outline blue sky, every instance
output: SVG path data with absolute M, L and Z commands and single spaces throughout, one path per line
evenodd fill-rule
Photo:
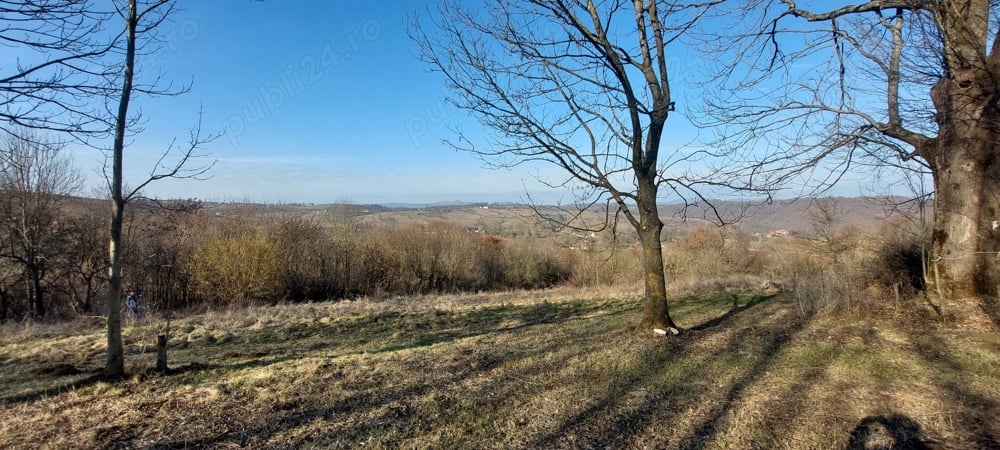
M 205 148 L 217 161 L 207 181 L 171 180 L 157 182 L 145 190 L 151 196 L 275 202 L 412 202 L 462 200 L 519 200 L 531 174 L 486 170 L 477 159 L 443 146 L 440 141 L 447 135 L 447 124 L 462 120 L 462 114 L 445 105 L 441 81 L 414 57 L 415 47 L 406 34 L 405 20 L 411 12 L 427 8 L 423 3 L 298 1 L 293 4 L 275 1 L 226 0 L 206 2 L 186 2 L 165 27 L 166 44 L 154 55 L 145 59 L 146 75 L 162 71 L 166 79 L 179 83 L 192 82 L 191 92 L 179 97 L 137 100 L 147 123 L 125 154 L 129 179 L 139 180 L 174 136 L 183 141 L 203 108 L 203 131 L 224 134 Z M 81 165 L 100 167 L 100 155 L 77 154 Z
M 214 0 L 181 2 L 182 7 L 163 28 L 166 41 L 156 53 L 139 61 L 146 77 L 162 72 L 164 79 L 179 84 L 191 82 L 191 92 L 179 97 L 142 98 L 133 103 L 146 120 L 143 132 L 133 137 L 125 158 L 127 180 L 141 181 L 173 138 L 182 143 L 203 109 L 203 132 L 223 134 L 204 148 L 216 162 L 208 180 L 163 180 L 150 185 L 143 193 L 159 198 L 192 197 L 208 200 L 231 201 L 329 203 L 343 201 L 374 203 L 460 201 L 525 201 L 525 190 L 541 202 L 571 201 L 571 195 L 546 189 L 534 179 L 541 167 L 519 167 L 512 170 L 490 170 L 470 154 L 455 151 L 440 142 L 452 135 L 447 126 L 465 123 L 465 128 L 472 126 L 465 114 L 445 103 L 443 81 L 415 57 L 416 49 L 405 28 L 411 14 L 435 7 L 436 0 L 392 2 Z M 92 150 L 77 150 L 76 159 L 91 186 L 101 186 L 102 155 Z M 666 147 L 689 141 L 695 133 L 682 115 L 674 115 L 668 124 Z

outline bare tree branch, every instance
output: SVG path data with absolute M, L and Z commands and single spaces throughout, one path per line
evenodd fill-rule
M 661 185 L 692 204 L 709 202 L 709 197 L 697 191 L 708 188 L 715 194 L 727 188 L 768 195 L 767 185 L 747 185 L 731 171 L 695 170 L 681 166 L 704 164 L 723 154 L 696 150 L 686 154 L 665 145 L 665 123 L 676 107 L 671 88 L 670 45 L 682 36 L 719 1 L 677 2 L 638 0 L 532 0 L 526 1 L 494 0 L 479 8 L 444 1 L 428 22 L 415 21 L 410 35 L 420 45 L 422 58 L 446 79 L 451 91 L 447 101 L 471 114 L 490 134 L 481 139 L 456 130 L 458 139 L 447 142 L 457 149 L 473 153 L 495 167 L 510 167 L 529 162 L 542 162 L 559 168 L 566 179 L 547 185 L 578 187 L 583 195 L 573 205 L 587 209 L 606 204 L 605 221 L 592 227 L 603 230 L 623 216 L 639 234 L 644 250 L 644 268 L 648 282 L 643 325 L 659 329 L 676 328 L 667 315 L 660 236 L 663 225 L 658 212 Z M 580 211 L 561 221 L 563 226 L 579 228 Z
M 919 0 L 871 1 L 824 11 L 801 8 L 792 0 L 756 1 L 718 10 L 716 18 L 729 21 L 720 27 L 735 34 L 718 38 L 711 52 L 721 60 L 709 91 L 724 93 L 706 101 L 701 123 L 717 127 L 719 137 L 712 143 L 751 163 L 751 172 L 784 182 L 811 183 L 819 191 L 836 184 L 850 167 L 860 166 L 880 174 L 906 170 L 904 177 L 928 175 L 933 179 L 934 225 L 929 277 L 938 299 L 958 314 L 969 315 L 969 305 L 980 305 L 985 312 L 996 293 L 1000 234 L 995 233 L 996 211 L 1000 211 L 1000 72 L 1000 21 L 1000 3 L 988 0 Z M 700 42 L 708 42 L 720 33 L 705 30 Z

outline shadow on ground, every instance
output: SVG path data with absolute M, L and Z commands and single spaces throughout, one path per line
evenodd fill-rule
M 200 403 L 196 398 L 136 400 L 136 408 L 154 411 L 147 422 L 109 424 L 92 432 L 93 446 L 139 448 L 352 448 L 357 446 L 419 448 L 755 448 L 794 447 L 796 441 L 817 448 L 936 448 L 934 436 L 911 415 L 884 411 L 855 414 L 822 409 L 819 415 L 835 416 L 820 433 L 796 437 L 805 421 L 816 421 L 817 409 L 832 407 L 827 397 L 816 397 L 815 386 L 824 386 L 836 396 L 837 381 L 829 378 L 838 358 L 851 353 L 815 330 L 809 318 L 798 315 L 792 298 L 781 296 L 731 296 L 714 300 L 713 313 L 675 337 L 638 336 L 633 328 L 641 311 L 631 302 L 586 303 L 576 302 L 490 307 L 459 311 L 390 312 L 352 317 L 336 322 L 303 324 L 242 334 L 238 341 L 214 344 L 205 351 L 214 361 L 181 365 L 171 376 L 194 388 L 221 391 L 218 398 Z M 946 368 L 933 384 L 963 402 L 954 416 L 970 448 L 996 448 L 1000 407 L 995 400 L 968 386 L 961 374 L 966 363 L 955 356 L 949 344 L 934 332 L 909 335 L 922 366 Z M 270 380 L 253 381 L 261 374 L 277 378 L 300 377 L 280 382 L 279 394 L 269 395 Z M 159 417 L 154 407 L 168 401 L 184 415 L 165 410 Z M 48 394 L 43 392 L 17 400 L 26 403 Z M 694 307 L 698 299 L 688 299 L 681 305 Z
M 16 394 L 0 399 L 0 404 L 13 405 L 31 402 L 42 398 L 54 396 L 61 394 L 65 392 L 90 386 L 102 381 L 106 381 L 106 378 L 100 373 L 94 373 L 92 374 L 85 374 L 81 377 L 76 375 L 71 379 L 55 386 L 20 394 Z
M 483 309 L 457 319 L 431 318 L 415 328 L 424 328 L 421 338 L 408 344 L 375 346 L 372 353 L 389 352 L 469 338 L 508 333 L 551 324 L 552 342 L 534 348 L 484 349 L 468 350 L 467 357 L 458 362 L 437 362 L 432 370 L 443 374 L 414 384 L 399 380 L 355 390 L 355 394 L 309 408 L 294 402 L 286 411 L 277 411 L 262 425 L 195 439 L 159 442 L 153 448 L 208 447 L 233 445 L 261 447 L 280 446 L 349 446 L 371 441 L 385 445 L 406 442 L 415 445 L 508 448 L 624 448 L 648 438 L 650 428 L 668 426 L 685 411 L 701 409 L 696 421 L 686 424 L 687 433 L 674 443 L 687 448 L 704 448 L 721 429 L 721 420 L 745 390 L 771 368 L 778 353 L 806 321 L 787 312 L 786 304 L 773 301 L 773 295 L 741 299 L 733 297 L 732 306 L 714 318 L 696 325 L 681 337 L 665 339 L 631 338 L 638 350 L 620 356 L 639 360 L 627 371 L 595 376 L 595 380 L 569 380 L 572 389 L 586 389 L 586 383 L 601 383 L 606 376 L 608 386 L 600 396 L 580 400 L 588 405 L 535 432 L 526 432 L 536 420 L 526 406 L 560 387 L 562 376 L 557 372 L 578 354 L 599 349 L 607 329 L 592 330 L 567 342 L 553 332 L 597 314 L 623 314 L 638 308 L 600 309 L 581 304 L 551 304 Z M 465 431 L 449 438 L 421 442 L 440 425 L 441 415 Z M 483 423 L 467 414 L 470 405 L 485 411 L 496 411 L 508 424 L 499 424 L 495 417 Z M 294 429 L 324 422 L 333 430 L 318 432 L 307 431 L 289 441 L 287 435 L 297 435 Z M 717 382 L 705 378 L 722 367 L 733 369 Z M 714 337 L 722 340 L 709 351 L 701 352 L 700 343 Z M 517 366 L 516 374 L 498 376 L 494 369 Z M 680 366 L 671 372 L 671 380 L 664 380 L 665 367 Z M 800 382 L 807 383 L 821 371 L 819 367 Z M 795 410 L 794 402 L 784 401 L 785 410 Z M 356 323 L 358 329 L 370 329 L 372 323 Z M 486 377 L 496 382 L 480 384 L 472 383 Z M 455 323 L 471 324 L 457 329 L 447 326 Z M 779 433 L 783 423 L 773 423 L 774 431 Z M 575 345 L 579 350 L 566 352 Z

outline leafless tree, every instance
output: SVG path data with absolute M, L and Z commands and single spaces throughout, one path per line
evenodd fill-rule
M 925 172 L 933 176 L 934 216 L 929 281 L 946 309 L 961 316 L 989 306 L 1000 285 L 1000 129 L 1000 26 L 997 3 L 989 0 L 873 0 L 822 11 L 800 6 L 791 0 L 758 0 L 738 3 L 720 13 L 711 30 L 705 30 L 719 76 L 710 92 L 721 93 L 709 100 L 710 125 L 720 127 L 725 138 L 718 144 L 746 153 L 756 171 L 774 170 L 797 182 L 822 173 L 821 184 L 832 182 L 851 168 L 864 164 Z
M 18 135 L 7 134 L 0 155 L 0 220 L 0 257 L 9 260 L 22 269 L 26 279 L 34 315 L 39 318 L 46 316 L 45 291 L 47 278 L 56 260 L 67 251 L 67 240 L 70 229 L 68 221 L 61 217 L 62 206 L 67 196 L 76 192 L 81 186 L 82 179 L 73 166 L 63 147 L 29 131 L 22 130 Z
M 14 296 L 12 292 L 14 286 L 19 278 L 15 266 L 5 259 L 0 259 L 0 324 L 4 323 L 14 314 Z
M 812 236 L 810 238 L 820 252 L 829 257 L 831 262 L 835 264 L 843 264 L 845 255 L 850 254 L 858 244 L 858 229 L 850 225 L 844 225 L 843 221 L 846 211 L 840 206 L 840 202 L 835 198 L 828 197 L 811 199 L 809 208 L 807 211 L 813 230 Z
M 105 248 L 107 237 L 107 224 L 105 210 L 87 207 L 68 218 L 72 220 L 71 242 L 63 269 L 67 288 L 73 309 L 77 314 L 94 313 L 98 291 L 106 284 L 106 277 L 108 270 L 107 254 Z
M 607 209 L 606 220 L 592 230 L 611 226 L 622 216 L 637 231 L 641 241 L 645 286 L 644 311 L 640 328 L 677 331 L 668 311 L 661 240 L 664 224 L 657 209 L 661 194 L 669 193 L 694 203 L 705 203 L 705 195 L 733 180 L 708 177 L 692 168 L 697 161 L 707 168 L 711 153 L 694 149 L 663 151 L 665 122 L 677 106 L 671 88 L 671 67 L 682 59 L 671 55 L 672 46 L 715 1 L 692 2 L 632 0 L 539 0 L 527 1 L 493 0 L 476 9 L 445 1 L 430 21 L 415 20 L 412 35 L 420 45 L 422 58 L 446 77 L 450 88 L 449 101 L 477 119 L 490 132 L 484 138 L 460 133 L 450 145 L 476 154 L 495 167 L 508 167 L 537 160 L 558 167 L 567 178 L 559 182 L 548 181 L 551 186 L 582 188 L 576 213 L 598 205 Z M 578 214 L 570 214 L 562 224 L 580 226 Z
M 0 129 L 9 132 L 18 132 L 28 129 L 40 129 L 69 134 L 79 139 L 107 135 L 108 129 L 102 118 L 99 100 L 108 93 L 102 80 L 110 73 L 104 59 L 112 49 L 116 37 L 105 29 L 106 22 L 111 18 L 111 10 L 90 0 L 0 0 L 0 44 L 13 49 L 17 57 L 0 67 Z M 52 135 L 61 139 L 62 135 Z
M 106 167 L 105 176 L 112 206 L 112 214 L 110 228 L 108 308 L 108 356 L 104 372 L 106 377 L 119 377 L 124 375 L 124 353 L 121 334 L 122 260 L 124 243 L 122 233 L 125 209 L 128 203 L 141 195 L 141 190 L 155 181 L 171 178 L 198 178 L 206 174 L 213 163 L 202 163 L 201 147 L 215 137 L 202 134 L 200 120 L 196 128 L 192 130 L 187 143 L 183 145 L 170 144 L 146 177 L 130 188 L 126 187 L 124 177 L 124 153 L 130 124 L 137 123 L 137 118 L 128 112 L 133 94 L 161 95 L 177 95 L 185 91 L 171 91 L 169 87 L 162 88 L 157 85 L 158 78 L 145 85 L 137 82 L 136 75 L 139 57 L 155 50 L 155 45 L 147 47 L 150 43 L 158 42 L 157 30 L 175 9 L 176 0 L 118 0 L 113 2 L 117 15 L 125 23 L 121 42 L 116 47 L 116 53 L 123 57 L 118 65 L 120 76 L 110 81 L 118 84 L 116 107 L 112 116 L 114 139 L 108 157 L 110 168 Z

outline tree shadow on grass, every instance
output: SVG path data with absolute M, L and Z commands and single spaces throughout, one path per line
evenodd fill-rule
M 305 353 L 323 352 L 324 356 L 332 358 L 350 355 L 389 353 L 497 333 L 507 333 L 539 325 L 558 323 L 595 314 L 609 315 L 620 314 L 637 309 L 638 305 L 620 306 L 597 305 L 584 302 L 565 302 L 555 303 L 543 302 L 529 305 L 493 306 L 455 313 L 431 310 L 417 313 L 390 312 L 355 318 L 343 323 L 305 327 L 283 332 L 265 330 L 245 335 L 241 341 L 232 345 L 262 349 L 272 349 L 270 353 L 295 354 L 296 350 L 285 344 L 310 339 L 319 341 Z M 283 334 L 283 339 L 273 340 L 275 334 Z
M 480 341 L 459 344 L 469 352 L 450 347 L 447 353 L 420 353 L 421 357 L 381 360 L 408 367 L 404 373 L 435 372 L 433 376 L 413 380 L 375 377 L 359 381 L 329 378 L 329 384 L 352 384 L 343 394 L 312 402 L 303 392 L 268 411 L 266 420 L 229 426 L 188 439 L 162 440 L 151 448 L 229 447 L 352 447 L 367 442 L 375 446 L 509 448 L 627 448 L 632 447 L 709 448 L 722 443 L 763 448 L 788 445 L 787 437 L 815 403 L 810 403 L 809 392 L 815 385 L 829 385 L 828 370 L 842 350 L 835 343 L 818 342 L 819 354 L 808 360 L 791 360 L 794 367 L 786 367 L 789 344 L 813 335 L 806 319 L 795 314 L 788 301 L 768 295 L 740 302 L 677 337 L 629 342 L 639 346 L 635 352 L 622 351 L 623 369 L 611 376 L 575 381 L 558 372 L 561 367 L 572 366 L 580 354 L 600 347 L 605 329 L 584 327 L 586 335 L 567 342 L 565 334 L 538 343 L 538 347 L 484 348 Z M 500 334 L 540 326 L 531 332 L 542 334 L 572 327 L 572 322 L 599 314 L 619 314 L 636 308 L 612 307 L 606 313 L 584 305 L 544 304 L 481 309 L 453 316 L 395 317 L 412 322 L 415 339 L 403 342 L 385 342 L 370 347 L 368 353 L 385 353 L 491 334 L 486 342 L 506 342 Z M 825 445 L 853 448 L 934 448 L 917 422 L 900 413 L 865 417 L 851 430 L 856 417 L 846 421 L 837 438 L 824 433 Z M 1000 413 L 997 401 L 965 385 L 960 377 L 931 378 L 962 403 L 955 417 L 968 436 L 961 442 L 971 448 L 996 448 L 998 435 L 994 420 Z M 963 362 L 952 355 L 947 343 L 931 332 L 912 337 L 928 366 L 948 367 L 950 374 L 963 371 Z M 562 414 L 558 408 L 536 410 L 544 397 L 559 396 L 567 392 L 580 393 L 580 406 Z M 365 318 L 355 324 L 359 332 L 383 319 Z M 332 346 L 330 359 L 343 355 L 343 343 Z M 376 335 L 389 337 L 395 327 L 376 328 Z M 470 415 L 492 415 L 490 424 Z M 555 377 L 558 383 L 579 383 L 565 386 L 545 384 Z M 319 337 L 331 336 L 332 330 L 317 329 Z M 245 362 L 228 368 L 252 367 L 253 362 Z M 775 371 L 784 372 L 785 378 L 770 378 Z M 797 359 L 800 345 L 793 348 Z
M 732 300 L 732 304 L 729 310 L 723 314 L 715 318 L 706 321 L 691 328 L 692 331 L 703 331 L 726 323 L 731 320 L 733 316 L 749 309 L 765 301 L 772 299 L 779 294 L 761 295 L 755 295 L 743 305 L 739 305 L 739 296 L 733 294 L 729 294 Z
M 605 396 L 588 408 L 566 419 L 556 430 L 538 436 L 526 448 L 570 448 L 582 443 L 587 447 L 625 448 L 640 444 L 634 441 L 653 427 L 671 428 L 684 412 L 697 409 L 706 404 L 712 405 L 698 421 L 693 432 L 678 442 L 642 442 L 643 446 L 664 447 L 703 448 L 716 435 L 719 422 L 747 388 L 772 366 L 779 353 L 792 336 L 803 327 L 806 321 L 797 317 L 793 320 L 770 320 L 775 308 L 753 311 L 775 296 L 756 296 L 742 306 L 735 303 L 731 309 L 723 314 L 693 327 L 680 339 L 666 340 L 662 346 L 650 348 L 643 357 L 647 364 L 640 364 Z M 728 389 L 709 392 L 705 388 L 706 377 L 710 377 L 720 359 L 733 365 L 732 370 L 743 373 L 730 383 Z M 714 353 L 698 354 L 698 341 L 716 333 L 730 333 Z M 678 381 L 662 382 L 658 373 L 691 358 L 698 362 L 686 367 Z M 629 401 L 635 392 L 644 393 L 640 402 Z M 734 354 L 751 355 L 740 357 L 741 361 L 728 361 Z
M 985 392 L 973 388 L 975 377 L 980 376 L 969 369 L 956 353 L 965 350 L 947 342 L 938 330 L 927 331 L 914 329 L 910 338 L 916 345 L 916 352 L 928 368 L 938 368 L 928 373 L 932 383 L 947 393 L 956 403 L 952 409 L 955 419 L 954 427 L 960 432 L 962 439 L 968 440 L 967 444 L 981 449 L 1000 449 L 1000 423 L 997 419 L 1000 415 L 1000 399 L 990 396 Z M 994 351 L 1000 351 L 994 344 Z M 977 343 L 973 345 L 985 345 Z
M 256 427 L 232 427 L 236 430 L 192 440 L 188 439 L 157 443 L 153 448 L 195 448 L 231 445 L 246 446 L 267 446 L 278 435 L 308 424 L 341 420 L 348 415 L 366 416 L 369 420 L 351 420 L 352 424 L 333 433 L 303 436 L 294 445 L 331 446 L 347 445 L 359 436 L 383 438 L 394 433 L 410 439 L 431 431 L 421 417 L 423 406 L 414 406 L 413 402 L 439 391 L 447 391 L 490 374 L 491 369 L 502 364 L 524 366 L 518 376 L 529 377 L 543 374 L 558 362 L 545 362 L 563 343 L 555 341 L 531 351 L 478 355 L 469 363 L 434 369 L 447 375 L 432 382 L 423 382 L 397 388 L 388 387 L 364 391 L 312 408 L 289 407 L 289 411 L 277 411 L 266 423 Z M 664 402 L 680 398 L 692 404 L 701 400 L 697 392 L 690 391 L 712 363 L 712 355 L 707 355 L 687 372 L 685 382 L 675 386 L 664 386 L 655 380 L 662 367 L 681 358 L 688 357 L 701 334 L 725 330 L 744 314 L 765 303 L 771 297 L 757 297 L 695 327 L 699 332 L 677 338 L 663 339 L 661 344 L 649 346 L 640 356 L 644 363 L 634 365 L 634 371 L 618 376 L 609 394 L 582 411 L 568 418 L 554 431 L 501 445 L 477 433 L 489 433 L 484 425 L 482 430 L 468 430 L 466 442 L 456 444 L 477 447 L 515 447 L 530 448 L 620 446 L 627 443 L 654 421 L 667 420 Z M 471 320 L 467 328 L 432 334 L 438 342 L 473 336 L 512 331 L 540 324 L 565 324 L 595 311 L 578 305 L 544 304 L 524 307 L 482 310 L 464 319 Z M 698 434 L 711 434 L 718 419 L 739 394 L 756 376 L 765 371 L 789 337 L 802 326 L 802 321 L 777 320 L 760 327 L 739 325 L 723 349 L 744 348 L 761 354 L 756 363 L 727 393 L 726 402 L 705 421 Z M 466 392 L 468 396 L 496 403 L 494 409 L 504 409 L 509 399 L 517 397 L 522 384 L 509 380 L 504 383 L 483 386 L 482 390 Z M 651 394 L 637 406 L 623 412 L 619 411 L 627 397 L 641 389 Z M 448 414 L 464 414 L 442 399 L 440 407 Z M 774 311 L 768 310 L 756 314 L 763 322 Z M 574 435 L 578 440 L 572 443 L 562 438 Z M 757 324 L 757 319 L 743 319 Z M 707 442 L 696 438 L 695 444 Z
M 270 441 L 280 434 L 319 421 L 329 421 L 350 415 L 363 415 L 379 411 L 379 417 L 374 420 L 357 420 L 350 426 L 332 435 L 309 435 L 300 437 L 294 442 L 285 442 L 280 447 L 356 447 L 360 442 L 345 443 L 336 439 L 363 436 L 378 437 L 388 432 L 402 430 L 411 433 L 428 431 L 419 413 L 409 402 L 440 390 L 455 387 L 467 381 L 487 374 L 497 365 L 514 363 L 539 357 L 547 349 L 539 349 L 533 352 L 473 358 L 473 364 L 456 364 L 449 368 L 435 368 L 439 372 L 447 375 L 436 379 L 433 383 L 419 383 L 401 387 L 382 387 L 371 390 L 362 390 L 318 407 L 300 408 L 295 399 L 278 408 L 266 423 L 250 428 L 237 426 L 228 431 L 199 439 L 184 439 L 157 443 L 147 448 L 156 449 L 204 448 L 218 446 L 235 446 L 251 448 L 272 447 Z M 135 442 L 121 442 L 127 446 Z
M 552 324 L 580 318 L 598 313 L 604 316 L 621 314 L 639 308 L 635 306 L 605 306 L 582 302 L 542 303 L 536 304 L 479 308 L 458 314 L 438 312 L 407 313 L 391 312 L 366 316 L 335 326 L 296 327 L 283 330 L 272 329 L 243 333 L 241 339 L 227 342 L 194 344 L 207 353 L 218 355 L 214 357 L 186 357 L 184 363 L 171 368 L 163 376 L 206 373 L 214 371 L 233 372 L 251 368 L 260 368 L 305 357 L 316 356 L 329 359 L 355 355 L 372 355 L 402 351 L 498 333 L 507 333 L 543 324 Z M 29 401 L 47 394 L 43 392 L 32 396 L 25 395 L 23 401 Z M 226 361 L 249 358 L 238 362 L 210 362 L 211 358 Z M 303 340 L 314 340 L 310 345 L 300 345 Z M 151 369 L 136 375 L 144 376 L 152 373 Z
M 86 375 L 80 378 L 76 378 L 57 386 L 40 389 L 30 392 L 8 396 L 0 399 L 0 404 L 11 405 L 29 403 L 43 398 L 56 396 L 68 391 L 79 389 L 94 385 L 100 382 L 116 382 L 129 377 L 108 378 L 100 371 L 84 373 L 78 371 L 71 374 L 60 373 L 50 374 L 53 376 Z M 168 369 L 166 373 L 157 372 L 151 367 L 132 374 L 142 379 L 147 379 L 151 377 L 170 376 L 176 376 L 216 370 L 235 371 L 251 368 L 263 367 L 292 359 L 292 357 L 275 357 L 266 359 L 254 359 L 232 364 L 217 364 L 193 362 L 182 364 Z
M 74 379 L 66 383 L 56 386 L 25 393 L 13 395 L 0 399 L 0 403 L 6 406 L 20 404 L 29 403 L 42 398 L 60 395 L 65 392 L 90 386 L 100 382 L 108 380 L 101 372 L 87 374 L 87 375 L 81 378 Z
M 188 438 L 139 443 L 141 433 L 116 439 L 116 444 L 154 448 L 353 446 L 372 438 L 378 445 L 435 446 L 420 440 L 440 434 L 432 427 L 455 426 L 464 431 L 441 445 L 484 448 L 627 447 L 643 437 L 649 426 L 668 426 L 690 409 L 710 404 L 684 439 L 675 443 L 698 449 L 710 443 L 722 419 L 758 376 L 768 371 L 790 338 L 806 323 L 801 318 L 781 315 L 788 307 L 760 296 L 693 327 L 692 332 L 669 338 L 630 338 L 626 342 L 640 346 L 636 352 L 623 352 L 622 357 L 633 359 L 622 372 L 600 379 L 612 383 L 604 395 L 585 398 L 588 406 L 534 432 L 522 430 L 505 442 L 496 430 L 531 429 L 531 412 L 518 409 L 523 403 L 535 401 L 557 386 L 548 385 L 562 367 L 576 365 L 580 354 L 599 347 L 607 340 L 606 327 L 572 327 L 573 321 L 634 311 L 638 306 L 575 304 L 542 304 L 481 309 L 453 316 L 430 314 L 417 317 L 397 317 L 382 328 L 380 318 L 362 318 L 343 327 L 325 327 L 296 331 L 320 340 L 337 338 L 341 333 L 362 333 L 372 326 L 378 339 L 391 337 L 400 321 L 412 321 L 410 332 L 422 337 L 401 343 L 385 342 L 370 346 L 366 353 L 385 353 L 484 335 L 488 342 L 507 342 L 504 334 L 539 327 L 528 332 L 543 336 L 553 331 L 553 339 L 527 341 L 538 346 L 483 346 L 480 340 L 448 349 L 446 353 L 422 353 L 434 359 L 428 361 L 418 357 L 386 360 L 406 367 L 405 373 L 431 372 L 418 380 L 373 377 L 358 381 L 339 379 L 327 373 L 321 383 L 338 384 L 344 394 L 313 401 L 308 391 L 299 391 L 259 419 L 247 419 L 235 414 L 209 412 L 208 419 L 223 422 Z M 220 370 L 227 371 L 266 366 L 288 359 L 318 355 L 287 352 L 277 356 L 263 351 L 252 360 L 231 364 L 195 365 L 186 371 Z M 348 340 L 319 349 L 318 357 L 330 360 L 351 353 Z M 706 376 L 721 367 L 734 369 L 735 373 L 723 373 L 717 388 L 713 382 L 706 393 Z M 673 364 L 681 365 L 677 381 L 666 384 L 661 375 Z M 507 424 L 482 423 L 480 418 L 465 415 L 494 413 Z M 707 352 L 699 344 L 710 337 L 722 342 Z M 580 388 L 603 381 L 566 379 Z M 568 328 L 583 336 L 557 332 Z M 226 400 L 226 408 L 239 403 Z M 445 417 L 424 420 L 432 414 Z M 631 333 L 620 328 L 616 333 Z

